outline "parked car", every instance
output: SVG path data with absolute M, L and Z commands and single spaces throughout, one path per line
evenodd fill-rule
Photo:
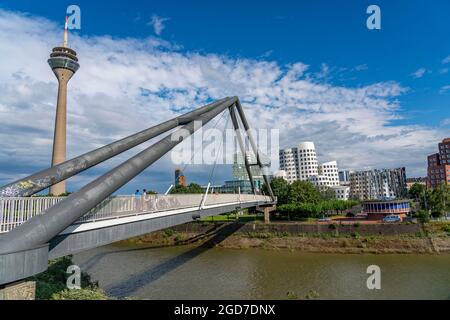
M 383 218 L 383 222 L 401 222 L 402 220 L 402 218 L 398 215 L 389 215 Z
M 327 222 L 331 221 L 331 218 L 329 218 L 321 217 L 323 218 L 320 218 L 319 217 L 318 222 Z

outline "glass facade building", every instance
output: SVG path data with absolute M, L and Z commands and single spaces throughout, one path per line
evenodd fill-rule
M 388 215 L 398 215 L 403 218 L 407 216 L 411 211 L 409 200 L 388 200 L 384 201 L 382 200 L 380 201 L 365 201 L 363 204 L 363 212 L 367 215 L 369 219 L 382 219 Z

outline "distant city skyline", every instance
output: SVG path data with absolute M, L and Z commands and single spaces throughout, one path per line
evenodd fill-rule
M 262 0 L 257 11 L 251 3 L 189 3 L 184 2 L 146 3 L 130 0 L 126 6 L 108 2 L 108 15 L 99 15 L 106 5 L 81 0 L 81 31 L 71 31 L 71 47 L 77 51 L 82 67 L 69 84 L 67 142 L 68 159 L 168 119 L 185 111 L 222 97 L 236 95 L 240 98 L 253 128 L 280 128 L 280 148 L 295 145 L 296 141 L 314 141 L 322 162 L 337 160 L 340 169 L 390 168 L 405 167 L 408 177 L 426 176 L 427 157 L 448 134 L 450 127 L 450 47 L 446 39 L 450 38 L 449 3 L 441 0 L 431 7 L 420 1 L 380 1 L 383 22 L 381 30 L 368 30 L 365 25 L 367 3 L 339 4 L 327 1 L 301 2 L 278 2 L 276 8 Z M 47 167 L 51 159 L 56 90 L 56 81 L 46 61 L 51 48 L 60 43 L 67 3 L 54 4 L 31 1 L 5 1 L 0 2 L 0 126 L 0 181 L 2 185 Z M 174 166 L 167 155 L 121 189 L 119 193 L 130 193 L 142 188 L 164 192 L 173 181 Z M 67 181 L 69 191 L 75 190 L 143 148 L 139 147 Z M 190 181 L 205 184 L 208 179 L 208 166 L 189 166 L 185 171 Z M 216 182 L 221 183 L 232 178 L 232 166 L 228 165 L 217 171 Z M 224 7 L 237 6 L 234 25 L 217 23 L 228 14 Z M 276 170 L 280 164 L 273 162 L 272 171 Z

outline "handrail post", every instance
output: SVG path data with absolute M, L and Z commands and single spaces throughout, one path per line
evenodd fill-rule
M 238 196 L 239 194 L 238 199 L 240 205 L 242 201 L 241 198 L 241 190 L 239 185 L 238 187 Z
M 199 208 L 200 210 L 203 209 L 204 205 L 206 201 L 210 186 L 210 181 L 207 186 L 206 191 L 202 198 L 201 203 Z
M 168 195 L 171 190 L 172 189 L 174 185 L 172 183 L 165 193 L 165 195 Z

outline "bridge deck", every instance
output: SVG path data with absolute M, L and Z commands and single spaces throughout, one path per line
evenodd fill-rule
M 192 211 L 201 207 L 203 202 L 203 207 L 207 207 L 230 204 L 239 204 L 253 202 L 271 202 L 270 197 L 258 195 L 238 194 L 208 194 L 205 200 L 203 194 L 178 194 L 174 195 L 149 195 L 138 198 L 134 196 L 114 196 L 105 200 L 73 224 L 78 225 L 85 223 L 135 216 L 145 214 L 169 213 L 174 210 L 185 209 Z M 65 199 L 65 197 L 19 197 L 15 198 L 0 198 L 0 233 L 5 233 L 22 224 L 33 217 L 44 213 L 46 209 Z

